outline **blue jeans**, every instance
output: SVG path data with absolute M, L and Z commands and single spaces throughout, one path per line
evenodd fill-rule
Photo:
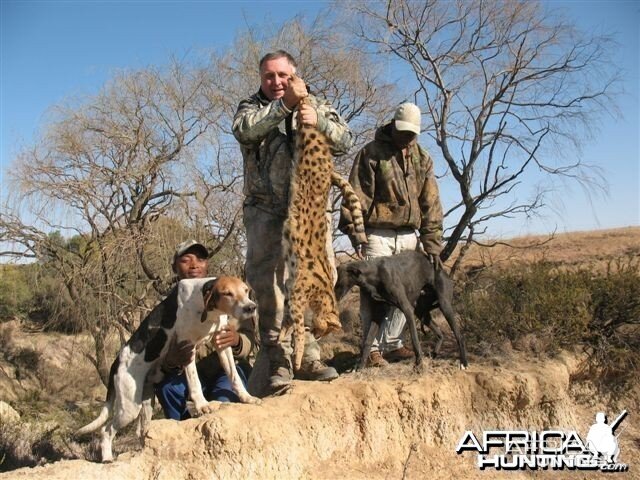
M 163 381 L 155 385 L 155 393 L 163 409 L 166 419 L 183 420 L 191 417 L 187 409 L 187 401 L 189 397 L 188 386 L 185 373 L 183 372 L 178 375 L 170 375 L 165 377 Z M 238 398 L 232 390 L 231 382 L 223 370 L 211 382 L 205 382 L 201 379 L 203 394 L 208 401 L 233 402 L 239 402 Z M 247 382 L 247 376 L 242 367 L 238 365 L 238 374 L 246 388 Z

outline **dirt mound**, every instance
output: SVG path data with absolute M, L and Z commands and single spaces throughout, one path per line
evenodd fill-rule
M 199 478 L 243 479 L 248 478 L 365 478 L 369 480 L 388 478 L 531 478 L 530 473 L 478 471 L 473 454 L 456 455 L 454 450 L 463 433 L 470 429 L 477 433 L 490 428 L 505 429 L 513 427 L 542 430 L 546 428 L 575 429 L 584 436 L 598 409 L 607 409 L 588 394 L 581 396 L 589 402 L 577 403 L 570 389 L 570 377 L 577 364 L 574 358 L 566 354 L 556 359 L 543 362 L 524 359 L 501 366 L 496 361 L 473 365 L 466 371 L 458 371 L 451 362 L 432 361 L 423 374 L 415 374 L 410 365 L 393 365 L 386 369 L 346 374 L 330 384 L 296 381 L 293 390 L 280 397 L 266 399 L 261 406 L 222 404 L 214 414 L 183 422 L 160 420 L 152 422 L 144 450 L 122 454 L 112 465 L 101 465 L 77 460 L 10 472 L 0 478 L 64 479 L 83 478 L 112 480 L 122 478 L 169 480 Z M 621 461 L 631 465 L 631 471 L 619 477 L 631 478 L 640 463 L 640 431 L 633 419 L 620 439 Z M 537 472 L 555 478 L 585 478 L 585 472 Z M 640 407 L 636 403 L 624 406 L 633 413 Z M 588 478 L 602 475 L 587 473 Z
M 49 332 L 30 331 L 28 323 L 17 320 L 0 323 L 0 400 L 8 402 L 19 402 L 21 398 L 37 396 L 40 391 L 55 393 L 59 400 L 78 401 L 77 399 L 104 398 L 104 388 L 99 382 L 95 369 L 84 352 L 91 352 L 92 339 L 86 334 L 76 335 L 67 335 Z

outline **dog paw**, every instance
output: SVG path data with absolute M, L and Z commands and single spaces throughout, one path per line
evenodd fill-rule
M 207 414 L 214 413 L 215 409 L 214 405 L 209 403 L 202 408 L 201 412 L 203 412 L 200 414 Z
M 464 371 L 465 370 L 467 369 L 467 366 L 463 365 L 465 364 L 460 363 L 459 366 L 460 370 Z
M 423 359 L 422 359 L 417 362 L 416 363 L 414 367 L 414 371 L 419 374 L 423 374 L 427 372 L 428 368 L 428 366 L 427 362 Z
M 193 408 L 193 412 L 189 412 L 194 416 L 197 417 L 208 414 L 212 413 L 216 410 L 215 409 L 214 405 L 211 403 L 207 403 L 200 405 L 196 406 Z
M 262 403 L 262 399 L 249 395 L 245 396 L 244 396 L 240 399 L 242 403 L 252 404 L 259 405 Z

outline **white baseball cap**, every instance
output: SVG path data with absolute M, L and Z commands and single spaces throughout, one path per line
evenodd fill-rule
M 400 131 L 410 131 L 418 135 L 421 133 L 421 113 L 419 108 L 415 104 L 407 102 L 400 105 L 396 110 L 394 116 L 394 121 L 396 129 Z

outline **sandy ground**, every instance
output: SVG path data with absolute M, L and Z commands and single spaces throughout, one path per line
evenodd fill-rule
M 0 474 L 1 479 L 236 479 L 458 479 L 550 479 L 619 478 L 640 479 L 640 385 L 620 399 L 598 392 L 587 382 L 574 381 L 580 366 L 580 356 L 565 352 L 555 358 L 532 358 L 524 352 L 497 352 L 491 359 L 471 356 L 469 370 L 459 370 L 452 338 L 448 338 L 440 360 L 429 360 L 421 372 L 416 372 L 410 362 L 382 368 L 350 373 L 358 351 L 359 327 L 357 319 L 346 318 L 344 335 L 323 340 L 323 353 L 342 373 L 339 379 L 327 384 L 297 381 L 286 395 L 265 399 L 262 405 L 218 404 L 215 413 L 185 422 L 153 420 L 143 450 L 124 434 L 116 437 L 114 449 L 119 455 L 114 464 L 102 465 L 78 459 Z M 478 470 L 475 452 L 455 453 L 456 446 L 467 429 L 479 436 L 486 430 L 575 430 L 584 439 L 597 411 L 605 411 L 611 419 L 624 409 L 630 412 L 619 429 L 620 462 L 630 466 L 626 473 L 607 473 L 576 471 L 516 471 Z M 43 353 L 42 368 L 48 369 L 61 397 L 84 404 L 97 403 L 105 393 L 81 351 L 90 347 L 89 339 L 17 332 L 11 337 L 14 347 L 28 346 Z M 551 242 L 526 253 L 528 259 L 543 257 L 563 264 L 602 268 L 606 263 L 625 256 L 640 256 L 640 227 L 559 236 Z M 14 404 L 33 384 L 28 377 L 17 383 L 8 365 L 0 365 L 0 399 Z M 513 250 L 498 248 L 489 253 L 471 250 L 469 259 L 486 264 L 513 261 Z M 532 240 L 519 238 L 515 243 Z
M 295 479 L 302 478 L 317 479 L 350 478 L 358 479 L 489 478 L 572 478 L 640 478 L 640 431 L 636 417 L 640 404 L 638 391 L 614 402 L 599 398 L 585 386 L 578 391 L 569 380 L 580 364 L 576 357 L 565 353 L 554 359 L 529 361 L 524 355 L 472 363 L 467 371 L 460 371 L 452 360 L 429 361 L 423 373 L 416 373 L 411 364 L 395 364 L 383 369 L 347 374 L 328 384 L 297 381 L 289 392 L 281 396 L 266 399 L 261 406 L 219 404 L 216 413 L 179 423 L 165 420 L 153 421 L 144 449 L 121 454 L 113 464 L 101 465 L 79 460 L 61 462 L 31 469 L 23 469 L 3 474 L 0 478 L 58 479 L 81 478 L 103 479 L 130 478 L 165 480 L 198 478 L 225 479 L 264 478 Z M 630 411 L 620 438 L 620 461 L 630 466 L 629 472 L 612 474 L 575 471 L 481 471 L 475 466 L 475 452 L 455 453 L 456 446 L 467 429 L 479 436 L 483 430 L 575 430 L 584 439 L 597 411 L 603 410 L 613 417 L 624 408 Z

